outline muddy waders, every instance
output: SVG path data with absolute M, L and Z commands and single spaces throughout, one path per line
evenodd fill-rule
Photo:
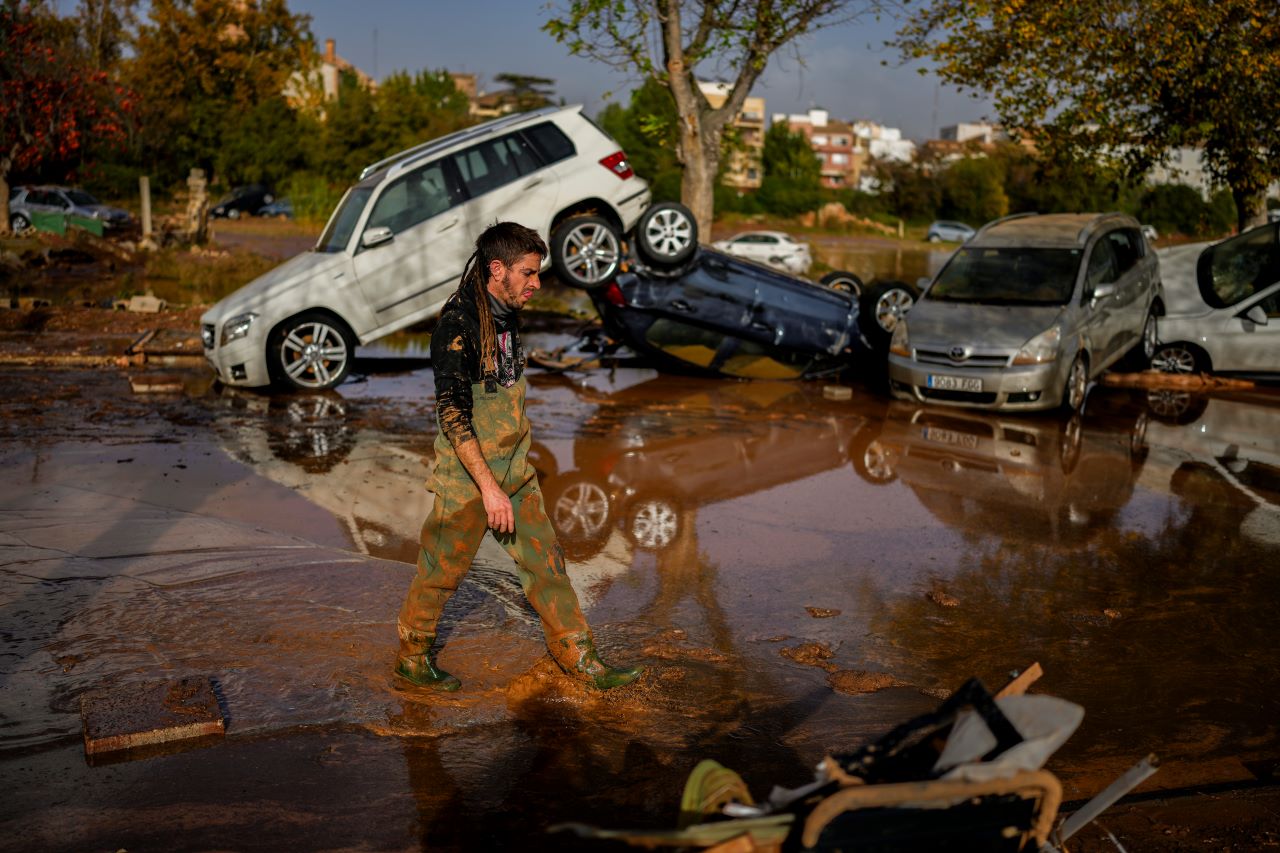
M 488 391 L 482 382 L 472 385 L 472 419 L 484 457 L 498 483 L 511 500 L 515 522 L 515 534 L 493 534 L 515 561 L 524 593 L 540 617 L 548 648 L 557 665 L 570 677 L 603 690 L 630 683 L 643 671 L 643 667 L 613 668 L 601 661 L 565 569 L 563 552 L 545 512 L 536 473 L 527 458 L 531 430 L 524 410 L 526 380 L 522 377 L 511 387 Z M 416 572 L 398 618 L 400 648 L 395 672 L 413 683 L 443 690 L 457 690 L 461 682 L 433 665 L 431 653 L 442 609 L 466 574 L 489 525 L 480 492 L 447 438 L 441 431 L 435 442 L 436 466 L 430 485 L 435 494 L 434 506 L 422 529 Z

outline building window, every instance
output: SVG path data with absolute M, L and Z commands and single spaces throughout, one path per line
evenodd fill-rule
M 755 168 L 749 168 L 746 173 L 747 179 L 753 181 L 759 179 L 759 171 Z
M 811 140 L 813 145 L 818 146 L 828 145 L 828 137 L 825 135 L 814 135 Z
M 848 155 L 843 153 L 833 153 L 830 158 L 833 165 L 847 165 L 849 161 Z
M 835 138 L 834 144 L 839 147 L 847 147 L 849 144 L 849 138 L 842 136 Z

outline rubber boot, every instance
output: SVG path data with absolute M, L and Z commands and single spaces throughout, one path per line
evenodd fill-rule
M 402 629 L 400 631 L 400 648 L 395 669 L 395 674 L 419 686 L 450 692 L 458 690 L 461 686 L 460 680 L 437 667 L 432 660 L 431 653 L 435 636 Z
M 606 690 L 630 684 L 644 672 L 644 666 L 620 668 L 610 666 L 600 659 L 590 633 L 567 635 L 556 642 L 552 649 L 554 658 L 562 670 L 570 677 L 600 690 Z

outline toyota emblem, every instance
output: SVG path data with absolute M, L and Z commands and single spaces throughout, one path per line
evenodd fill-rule
M 967 355 L 967 352 L 965 348 L 960 346 L 955 346 L 949 349 L 949 357 L 954 361 L 961 361 L 965 359 Z

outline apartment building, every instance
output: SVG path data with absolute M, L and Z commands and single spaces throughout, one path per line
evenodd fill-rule
M 860 147 L 852 125 L 831 119 L 827 110 L 812 107 L 806 114 L 774 114 L 773 122 L 784 122 L 792 132 L 802 133 L 808 140 L 821 164 L 821 182 L 824 187 L 838 189 L 857 186 L 862 172 L 866 164 L 866 152 Z
M 755 190 L 761 186 L 763 175 L 762 165 L 765 127 L 765 99 L 761 97 L 747 96 L 742 108 L 731 124 L 736 131 L 739 147 L 732 151 L 721 181 L 727 186 L 742 190 Z M 699 88 L 712 108 L 718 108 L 724 104 L 728 97 L 730 85 L 726 83 L 699 81 Z

